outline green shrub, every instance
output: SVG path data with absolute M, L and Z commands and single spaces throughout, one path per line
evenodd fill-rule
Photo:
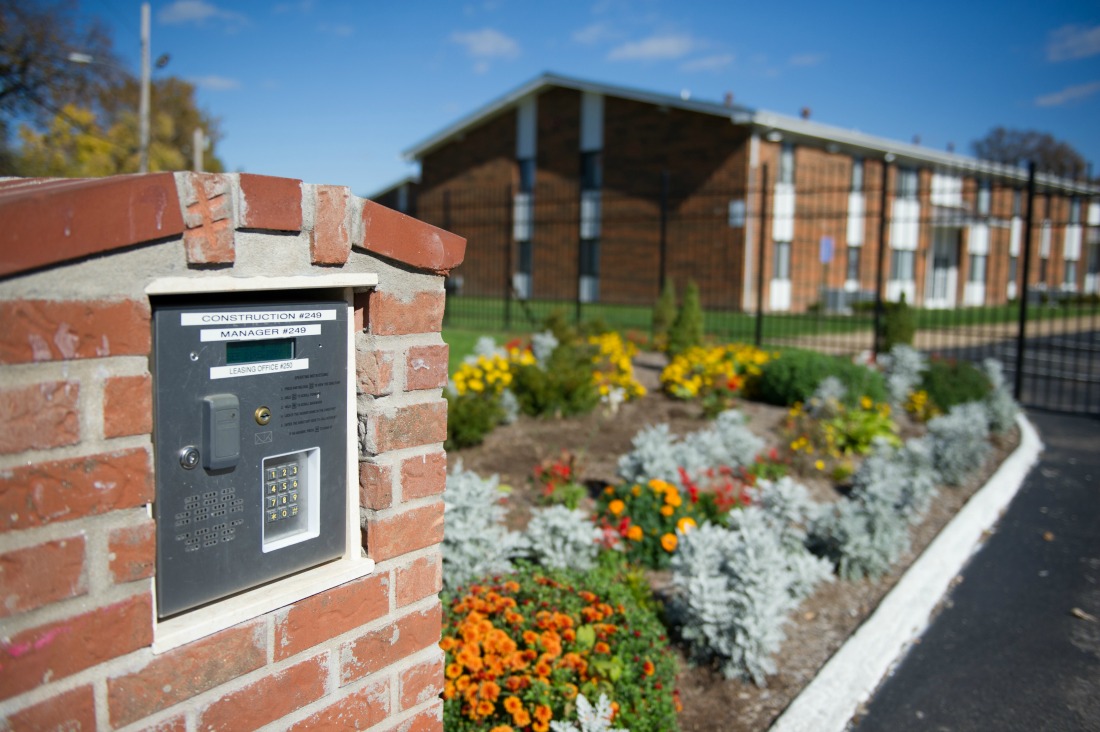
M 888 394 L 882 374 L 842 358 L 810 351 L 791 351 L 762 365 L 759 374 L 747 381 L 744 393 L 751 399 L 781 406 L 791 406 L 799 402 L 806 402 L 814 393 L 820 383 L 829 376 L 837 378 L 846 389 L 845 403 L 851 406 L 858 404 L 863 397 L 868 397 L 875 402 L 888 402 Z
M 652 334 L 653 340 L 658 349 L 663 350 L 667 347 L 669 331 L 676 317 L 677 311 L 677 306 L 674 280 L 670 277 L 665 279 L 663 288 L 653 310 L 652 319 Z
M 934 358 L 929 364 L 922 377 L 921 386 L 935 406 L 941 411 L 945 413 L 955 406 L 964 403 L 984 400 L 992 389 L 989 379 L 979 368 L 966 361 L 950 361 Z
M 675 356 L 694 346 L 701 346 L 703 339 L 704 323 L 698 287 L 694 281 L 689 281 L 684 296 L 682 303 L 668 335 L 668 351 L 670 355 Z
M 537 364 L 517 365 L 513 367 L 511 389 L 515 394 L 522 412 L 532 416 L 570 416 L 590 412 L 599 402 L 599 391 L 592 377 L 591 348 L 586 345 L 579 345 L 574 341 L 561 340 L 546 361 L 545 368 Z
M 444 389 L 443 394 L 448 403 L 446 450 L 452 450 L 481 444 L 485 436 L 504 420 L 505 414 L 499 398 L 470 392 L 462 395 L 456 395 L 449 389 Z
M 895 345 L 912 345 L 916 330 L 916 323 L 914 314 L 908 303 L 903 292 L 898 303 L 884 303 L 883 336 L 881 346 L 883 352 L 890 352 Z

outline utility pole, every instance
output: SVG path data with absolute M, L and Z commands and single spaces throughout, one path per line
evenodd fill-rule
M 141 8 L 141 80 L 139 117 L 140 121 L 140 148 L 139 169 L 140 173 L 147 173 L 149 168 L 150 109 L 150 6 L 148 2 L 143 2 Z

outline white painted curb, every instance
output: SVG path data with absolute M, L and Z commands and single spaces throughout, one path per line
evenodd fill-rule
M 1022 413 L 1016 418 L 1022 438 L 1018 447 L 930 544 L 883 600 L 875 611 L 836 653 L 770 728 L 770 732 L 842 732 L 860 705 L 868 699 L 895 663 L 901 659 L 909 644 L 926 629 L 931 615 L 952 581 L 977 549 L 984 532 L 994 525 L 1019 489 L 1042 449 L 1038 433 Z

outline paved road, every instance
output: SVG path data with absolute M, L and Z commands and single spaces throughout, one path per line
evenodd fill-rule
M 859 732 L 948 732 L 1100 730 L 1100 419 L 1035 412 L 1029 414 L 1047 447 L 992 536 L 963 571 L 963 580 L 949 594 L 942 612 L 868 704 L 864 715 L 850 728 Z

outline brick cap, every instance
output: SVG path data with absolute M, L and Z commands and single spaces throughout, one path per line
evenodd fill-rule
M 0 277 L 136 245 L 184 235 L 186 206 L 180 201 L 179 185 L 186 179 L 199 185 L 215 176 L 230 187 L 231 199 L 237 202 L 231 229 L 255 229 L 298 232 L 307 230 L 301 208 L 303 187 L 301 180 L 251 174 L 213 174 L 180 172 L 125 175 L 94 179 L 0 179 Z M 463 261 L 466 239 L 352 195 L 363 205 L 364 240 L 348 242 L 375 254 L 432 274 L 445 274 Z

